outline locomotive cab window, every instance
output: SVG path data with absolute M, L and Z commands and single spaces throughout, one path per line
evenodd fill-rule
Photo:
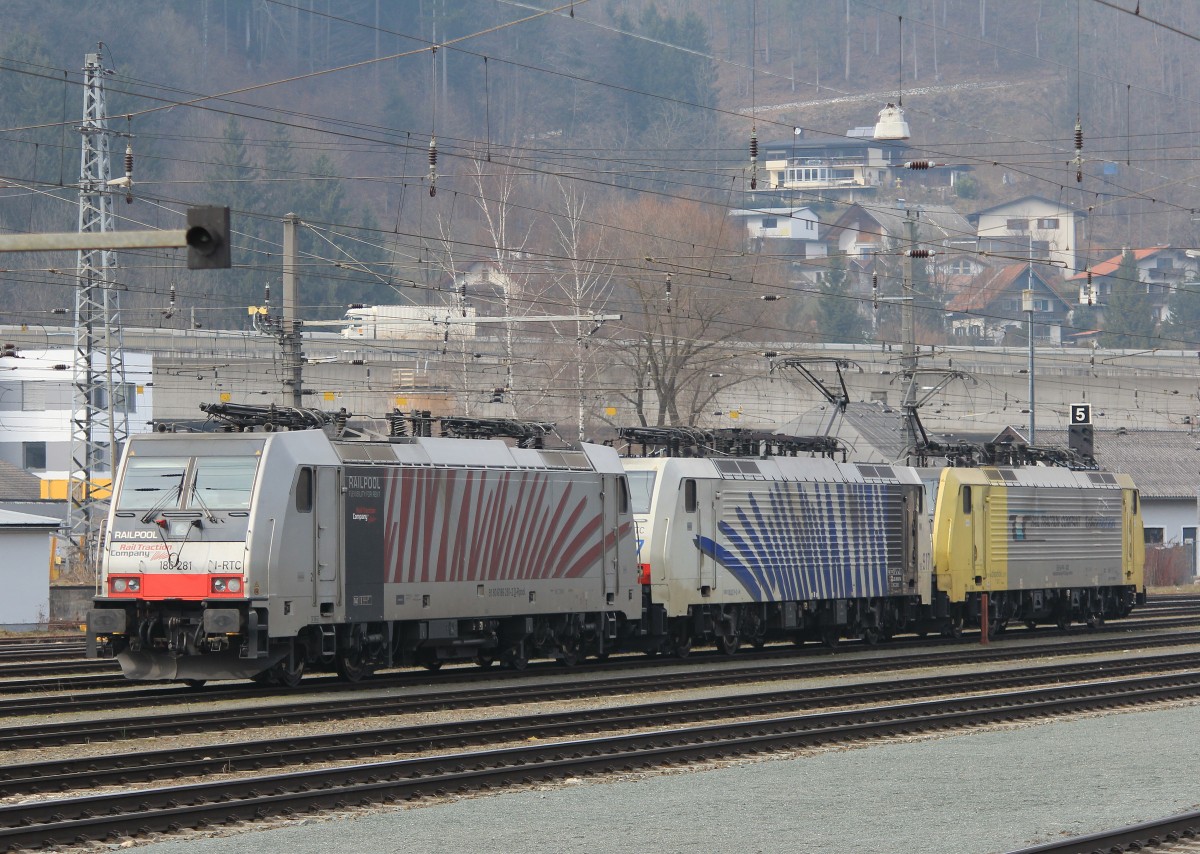
M 131 457 L 127 464 L 120 490 L 118 509 L 133 510 L 176 509 L 179 505 L 189 460 L 185 457 Z
M 630 508 L 630 501 L 629 488 L 625 477 L 618 478 L 618 512 L 623 513 L 628 513 Z
M 694 513 L 697 508 L 697 493 L 696 480 L 687 478 L 684 482 L 684 494 L 685 512 Z
M 963 513 L 968 514 L 972 513 L 972 495 L 970 486 L 964 486 L 962 489 L 962 507 Z
M 298 513 L 310 513 L 313 505 L 313 488 L 312 469 L 308 467 L 301 467 L 297 480 L 295 498 L 295 506 Z
M 252 489 L 258 461 L 256 457 L 195 457 L 193 480 L 186 506 L 213 509 L 245 510 L 250 508 Z
M 633 514 L 646 514 L 650 512 L 653 493 L 657 472 L 653 471 L 635 471 L 626 472 L 627 485 L 631 494 Z

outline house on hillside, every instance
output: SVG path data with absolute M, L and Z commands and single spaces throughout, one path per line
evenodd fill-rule
M 868 256 L 880 252 L 892 252 L 908 246 L 910 239 L 908 225 L 909 210 L 899 204 L 895 207 L 851 205 L 827 229 L 827 239 L 837 252 L 850 256 Z M 973 228 L 966 218 L 949 206 L 930 205 L 911 208 L 916 229 L 916 241 L 923 248 L 934 248 L 947 260 L 972 262 L 976 242 Z M 952 272 L 970 272 L 972 268 L 956 269 Z
M 949 295 L 946 309 L 952 334 L 973 344 L 1002 345 L 1010 332 L 1015 332 L 1024 341 L 1028 317 L 1023 305 L 1023 294 L 1026 289 L 1033 290 L 1032 313 L 1034 342 L 1060 345 L 1064 340 L 1063 327 L 1068 326 L 1073 304 L 1072 291 L 1056 276 L 1050 276 L 1045 265 L 1016 263 L 989 270 L 959 285 L 959 289 Z
M 945 292 L 956 276 L 975 276 L 986 268 L 975 253 L 975 240 L 972 227 L 963 216 L 949 206 L 941 205 L 922 206 L 913 208 L 873 206 L 855 204 L 848 207 L 827 229 L 827 240 L 832 251 L 843 254 L 847 260 L 846 266 L 852 277 L 852 292 L 865 297 L 871 294 L 871 276 L 898 281 L 901 269 L 902 251 L 910 245 L 909 210 L 912 214 L 917 244 L 922 248 L 932 249 L 937 253 L 932 260 L 923 262 L 936 292 Z
M 827 253 L 825 244 L 819 240 L 819 218 L 809 207 L 769 207 L 753 209 L 736 209 L 729 212 L 729 216 L 743 223 L 746 230 L 746 238 L 752 249 L 759 249 L 768 242 L 785 250 L 785 254 L 801 258 L 810 257 L 824 257 Z
M 1188 256 L 1186 250 L 1164 246 L 1131 250 L 1137 266 L 1139 281 L 1143 283 L 1152 305 L 1155 321 L 1168 320 L 1169 311 L 1167 306 L 1171 294 L 1180 283 L 1200 279 L 1200 262 Z M 1122 252 L 1068 278 L 1068 283 L 1077 287 L 1079 304 L 1104 307 L 1112 293 L 1115 275 L 1123 259 Z
M 757 192 L 783 199 L 788 192 L 803 193 L 806 198 L 833 199 L 848 201 L 873 197 L 879 187 L 885 185 L 889 169 L 902 163 L 905 149 L 902 143 L 893 143 L 864 138 L 835 138 L 812 140 L 795 137 L 790 140 L 767 142 L 762 145 L 760 157 L 762 163 Z
M 827 244 L 819 238 L 819 218 L 809 207 L 767 207 L 752 209 L 736 209 L 729 212 L 730 217 L 745 224 L 747 250 L 790 262 L 791 282 L 815 284 L 817 278 L 827 267 Z
M 1079 270 L 1082 257 L 1079 247 L 1086 239 L 1086 214 L 1061 203 L 1039 196 L 1030 195 L 969 214 L 966 219 L 974 226 L 980 252 L 999 254 L 1009 259 L 1029 258 L 1051 261 L 1066 271 L 1073 272 Z

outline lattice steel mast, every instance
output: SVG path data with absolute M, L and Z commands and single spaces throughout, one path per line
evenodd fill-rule
M 111 249 L 93 249 L 78 252 L 74 334 L 73 399 L 68 519 L 71 542 L 67 552 L 68 574 L 80 581 L 94 576 L 97 538 L 108 504 L 108 488 L 97 488 L 96 477 L 112 477 L 117 454 L 128 436 L 125 375 L 118 298 L 109 281 L 115 255 Z M 114 230 L 110 177 L 109 138 L 115 134 L 108 129 L 103 80 L 105 73 L 100 52 L 85 55 L 84 113 L 81 126 L 82 144 L 79 190 L 78 233 L 110 232 Z

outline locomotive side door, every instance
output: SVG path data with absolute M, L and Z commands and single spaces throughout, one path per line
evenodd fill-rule
M 702 496 L 700 487 L 701 483 L 697 478 L 684 478 L 681 483 L 681 497 L 683 505 L 683 521 L 688 550 L 695 555 L 697 563 L 697 587 L 704 596 L 709 596 L 715 586 L 716 574 L 715 561 L 707 556 L 699 544 L 705 533 L 704 528 L 705 507 L 713 507 L 712 497 L 708 495 Z
M 316 561 L 314 576 L 314 596 L 321 616 L 333 616 L 340 601 L 340 567 L 339 552 L 341 517 L 338 506 L 340 491 L 340 469 L 326 466 L 315 468 L 314 523 L 314 553 Z
M 603 523 L 601 535 L 602 544 L 603 592 L 608 599 L 616 596 L 618 582 L 617 564 L 619 559 L 619 541 L 618 530 L 620 522 L 619 501 L 624 486 L 619 481 L 619 477 L 614 475 L 604 475 L 602 493 Z M 613 533 L 610 547 L 608 533 Z

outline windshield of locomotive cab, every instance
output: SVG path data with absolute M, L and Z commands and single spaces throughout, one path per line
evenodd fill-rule
M 234 457 L 199 457 L 195 459 L 194 479 L 185 506 L 190 508 L 240 510 L 249 509 L 253 484 L 259 458 L 255 456 L 238 456 Z
M 174 508 L 178 506 L 180 494 L 189 460 L 185 457 L 131 457 L 126 466 L 118 502 L 118 509 L 139 510 Z
M 657 472 L 653 470 L 649 471 L 626 471 L 629 486 L 633 514 L 646 514 L 650 512 L 651 503 Z

